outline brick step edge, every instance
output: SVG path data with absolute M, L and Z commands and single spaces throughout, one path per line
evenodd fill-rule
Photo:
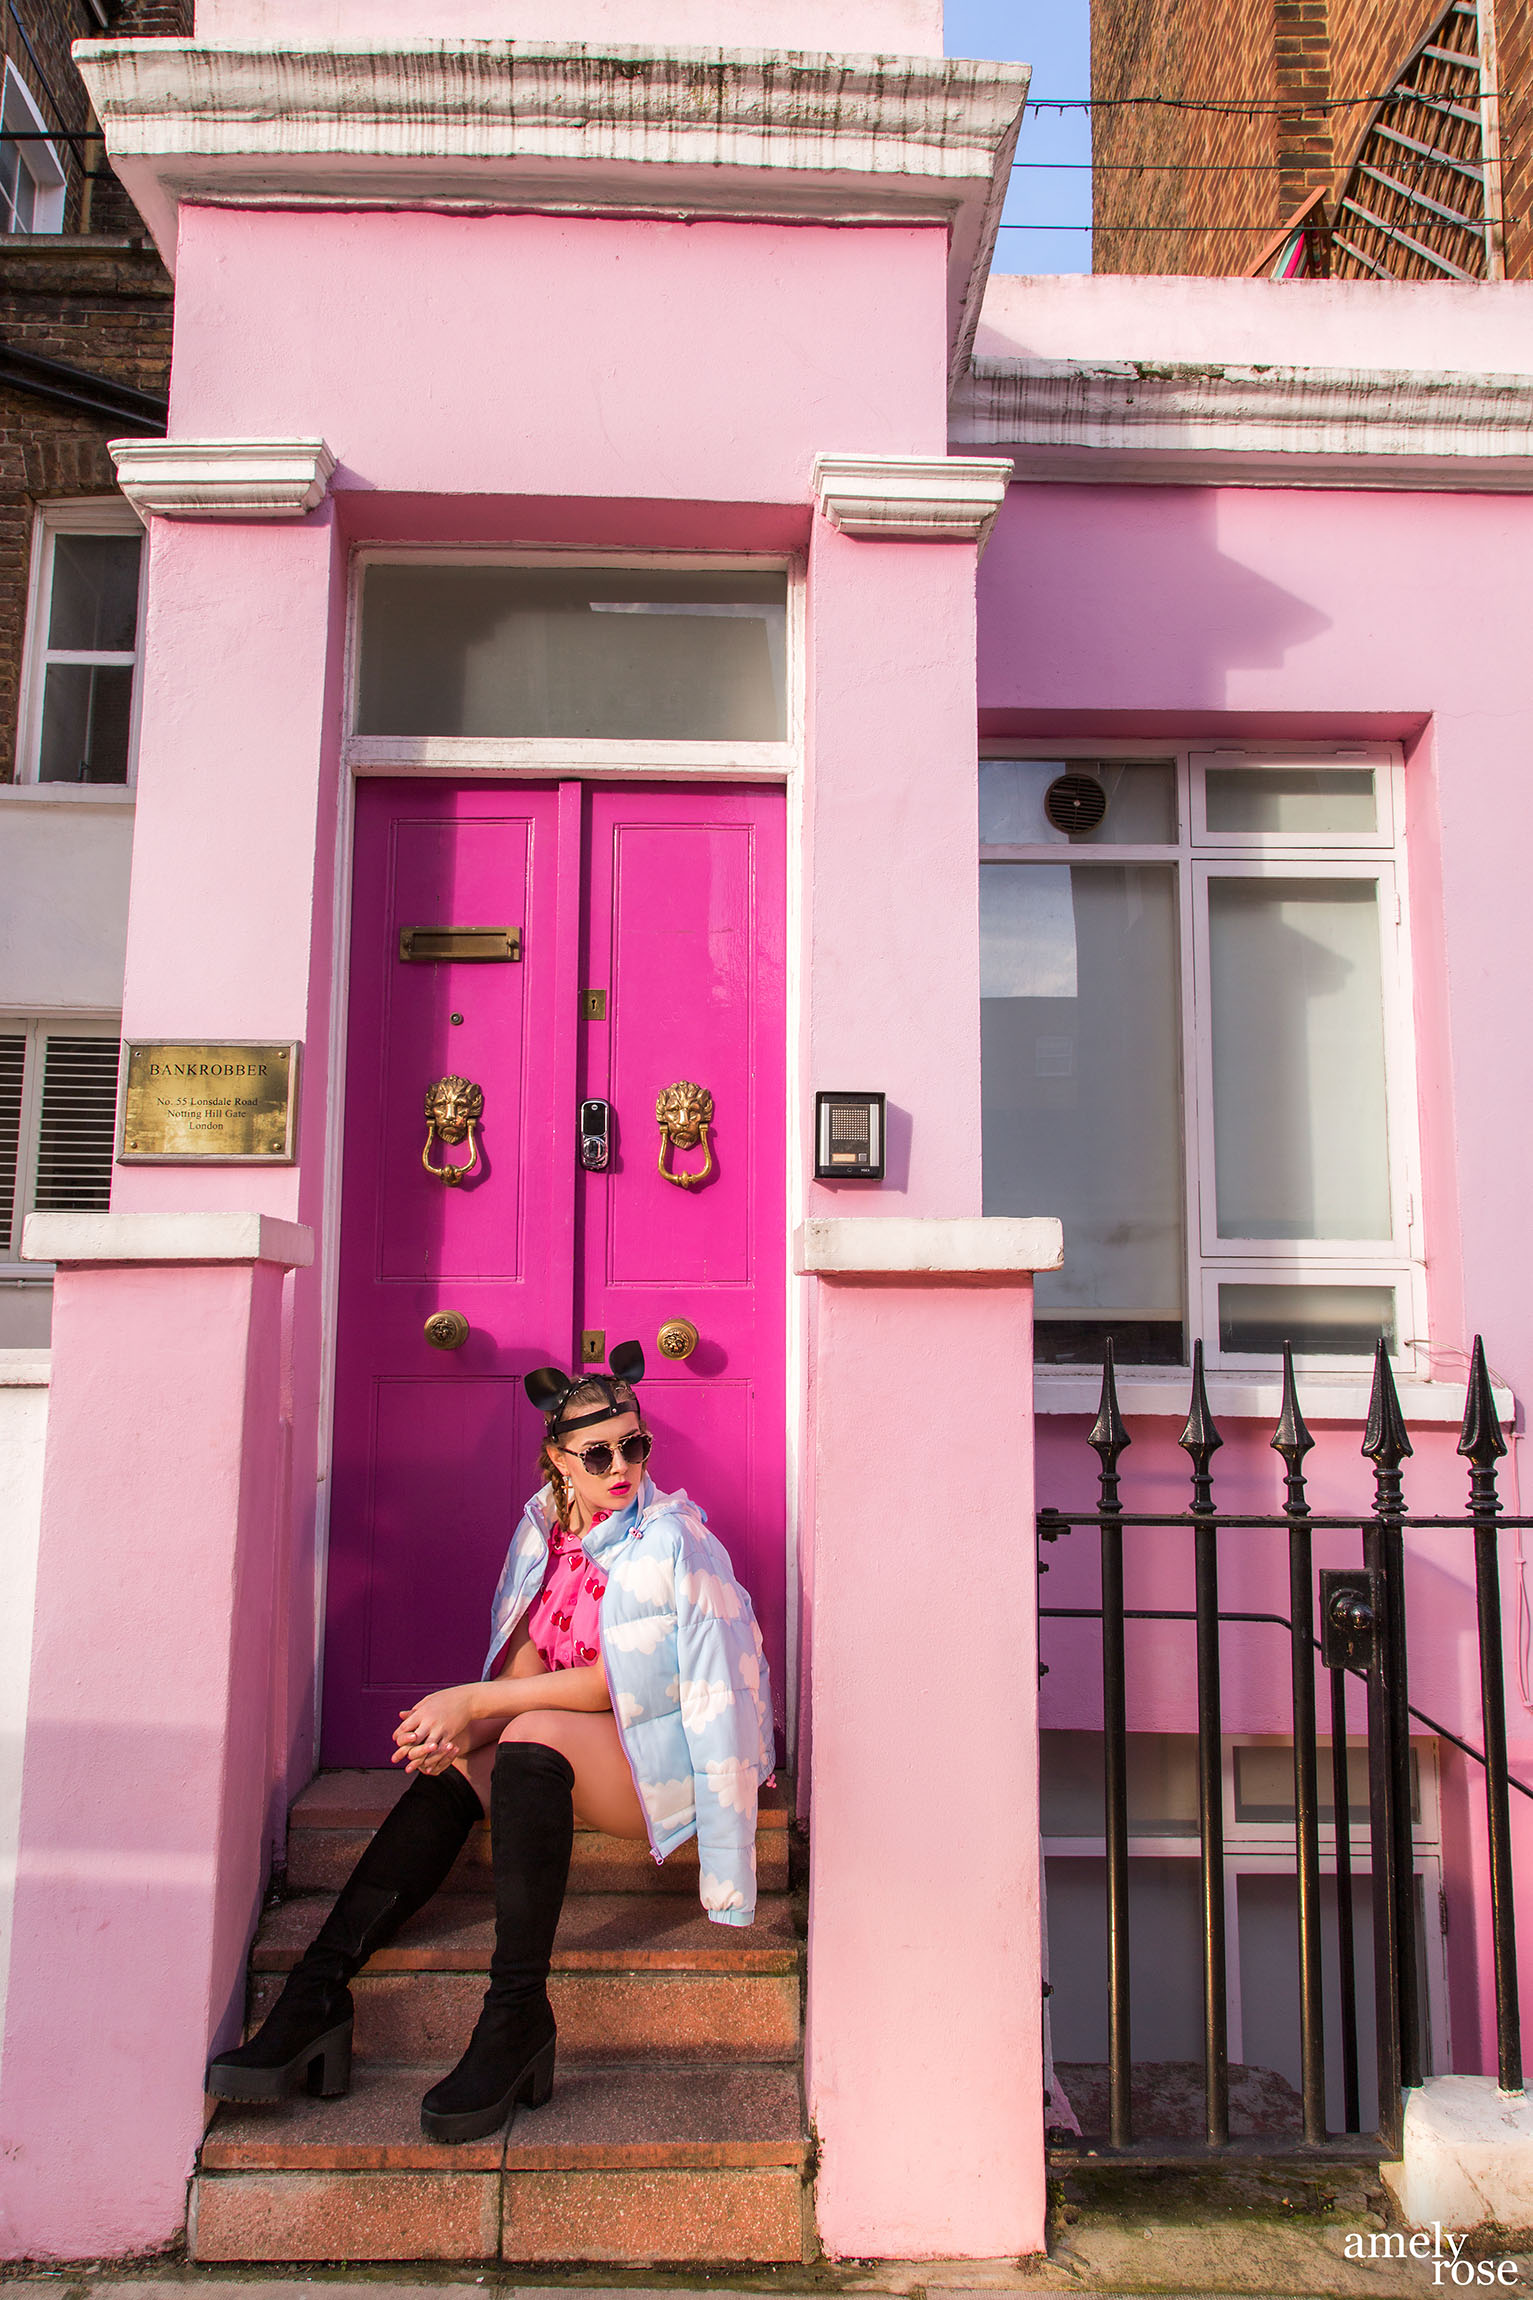
M 817 2257 L 810 2197 L 802 2173 L 789 2167 L 752 2169 L 486 2172 L 287 2172 L 203 2173 L 193 2179 L 188 2228 L 188 2256 L 197 2264 L 416 2261 L 622 2266 L 627 2267 L 801 2264 Z
M 699 1908 L 677 1904 L 677 1896 L 626 1894 L 569 1896 L 552 1958 L 555 1972 L 596 1972 L 612 1974 L 713 1973 L 736 1975 L 780 1975 L 799 1971 L 805 1945 L 795 1929 L 793 1900 L 786 1893 L 760 1894 L 754 1924 L 743 1927 L 713 1924 Z M 362 1971 L 369 1979 L 386 1972 L 487 1973 L 494 1937 L 493 1897 L 487 1889 L 475 1894 L 439 1894 L 412 1919 L 397 1939 L 375 1953 Z M 294 1967 L 333 1907 L 332 1895 L 292 1893 L 264 1915 L 249 1959 L 252 1973 L 285 1973 Z
M 569 1879 L 570 1892 L 697 1893 L 699 1869 L 695 1841 L 682 1845 L 661 1864 L 656 1864 L 646 1846 L 594 1832 L 577 1832 Z M 324 1828 L 294 1830 L 288 1841 L 287 1883 L 291 1890 L 339 1890 L 371 1839 L 368 1828 Z M 785 1831 L 761 1831 L 757 1840 L 757 1881 L 759 1893 L 787 1891 L 789 1884 L 788 1843 Z M 456 1864 L 443 1890 L 460 1893 L 486 1890 L 491 1873 L 488 1832 L 480 1829 Z

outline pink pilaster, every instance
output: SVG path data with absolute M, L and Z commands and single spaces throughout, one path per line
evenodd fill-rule
M 270 1705 L 281 1423 L 281 1335 L 284 1270 L 309 1259 L 308 1231 L 254 1216 L 33 1216 L 29 1250 L 60 1262 L 4 2061 L 0 2065 L 0 2245 L 8 2256 L 72 2258 L 161 2247 L 177 2236 L 203 2120 L 202 2057 L 238 2021 L 246 1946 L 259 1902 Z

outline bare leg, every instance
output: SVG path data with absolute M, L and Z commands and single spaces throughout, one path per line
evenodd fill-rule
M 625 1838 L 644 1840 L 649 1832 L 612 1712 L 591 1713 L 551 1710 L 527 1711 L 510 1722 L 498 1739 L 505 1742 L 538 1742 L 562 1753 L 575 1771 L 574 1809 L 577 1823 Z M 490 1785 L 498 1743 L 492 1742 L 457 1762 L 489 1811 Z

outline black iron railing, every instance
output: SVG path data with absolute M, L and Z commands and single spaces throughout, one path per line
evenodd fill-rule
M 1205 2152 L 1230 2149 L 1220 1630 L 1225 1623 L 1258 1623 L 1286 1630 L 1290 1645 L 1302 2127 L 1305 2150 L 1356 2149 L 1360 2136 L 1359 2030 L 1354 1958 L 1347 1676 L 1365 1683 L 1368 1777 L 1379 2149 L 1399 2153 L 1404 2088 L 1422 2082 L 1409 1734 L 1412 1717 L 1485 1770 L 1499 2083 L 1508 2092 L 1522 2088 L 1509 1809 L 1510 1791 L 1533 1792 L 1508 1774 L 1497 1532 L 1533 1525 L 1500 1510 L 1496 1464 L 1505 1451 L 1482 1341 L 1476 1336 L 1458 1450 L 1469 1465 L 1469 1509 L 1461 1516 L 1411 1515 L 1405 1505 L 1403 1464 L 1413 1451 L 1385 1347 L 1379 1344 L 1362 1453 L 1373 1464 L 1373 1509 L 1363 1517 L 1316 1514 L 1309 1508 L 1304 1461 L 1314 1442 L 1300 1409 L 1290 1349 L 1285 1348 L 1281 1415 L 1270 1442 L 1285 1464 L 1285 1507 L 1273 1516 L 1220 1512 L 1211 1463 L 1223 1441 L 1209 1408 L 1200 1344 L 1195 1348 L 1189 1414 L 1179 1441 L 1190 1462 L 1190 1502 L 1183 1513 L 1126 1512 L 1119 1465 L 1131 1441 L 1119 1410 L 1111 1342 L 1106 1345 L 1099 1410 L 1087 1441 L 1099 1458 L 1096 1510 L 1039 1512 L 1041 1542 L 1094 1526 L 1100 1542 L 1100 1605 L 1039 1607 L 1042 1619 L 1100 1619 L 1107 1919 L 1107 2133 L 1095 2137 L 1099 2152 L 1146 2154 L 1157 2136 L 1136 2136 L 1131 2108 L 1127 1622 L 1183 1620 L 1195 1626 Z M 1406 1530 L 1458 1530 L 1473 1534 L 1483 1748 L 1478 1748 L 1410 1702 L 1406 1647 Z M 1342 2132 L 1327 2131 L 1316 1652 L 1329 1675 Z M 1233 1529 L 1287 1534 L 1288 1615 L 1220 1609 L 1218 1534 Z M 1182 1528 L 1193 1536 L 1194 1608 L 1132 1608 L 1125 1604 L 1125 1543 L 1136 1531 Z M 1314 1570 L 1313 1535 L 1340 1530 L 1361 1535 L 1361 1567 Z

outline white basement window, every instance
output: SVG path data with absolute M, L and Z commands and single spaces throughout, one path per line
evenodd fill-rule
M 116 1025 L 93 1020 L 51 1019 L 47 1021 L 0 1017 L 0 1347 L 46 1347 L 50 1321 L 51 1270 L 19 1260 L 25 1216 L 35 1210 L 106 1211 L 109 1204 L 115 1135 L 119 1046 Z
M 1210 1363 L 1246 1369 L 1274 1359 L 1286 1338 L 1312 1366 L 1357 1367 L 1381 1337 L 1406 1371 L 1423 1332 L 1398 754 L 1381 746 L 1318 751 L 1187 751 L 1166 757 L 985 758 L 980 767 L 985 1212 L 1059 1215 L 1065 1228 L 1064 1267 L 1037 1280 L 1038 1358 L 1046 1364 L 1097 1364 L 1109 1333 L 1121 1364 L 1181 1365 L 1201 1337 Z
M 126 784 L 131 778 L 134 745 L 143 531 L 128 505 L 102 499 L 40 508 L 36 516 L 27 645 L 19 729 L 18 780 L 63 785 Z

